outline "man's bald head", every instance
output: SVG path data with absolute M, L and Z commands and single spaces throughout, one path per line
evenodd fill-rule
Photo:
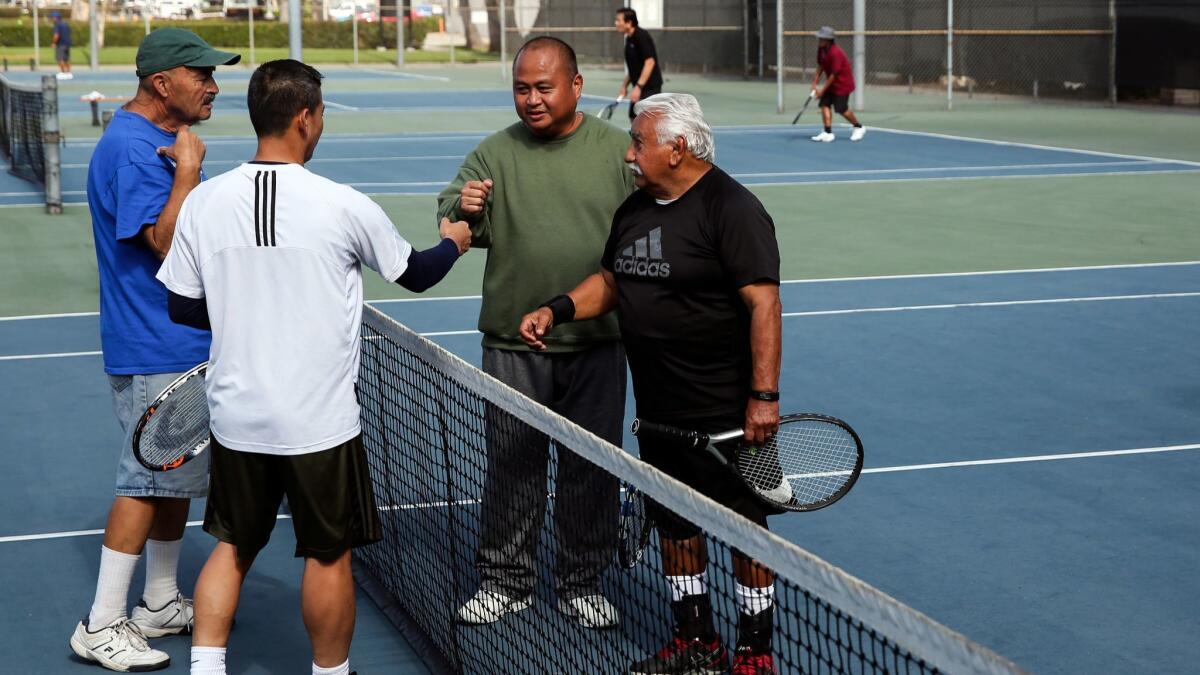
M 560 65 L 565 68 L 569 77 L 574 78 L 578 73 L 577 57 L 573 48 L 565 42 L 557 38 L 546 36 L 540 36 L 527 41 L 518 51 L 513 60 L 513 70 L 516 71 L 518 62 L 526 52 L 549 50 L 555 53 L 560 60 Z

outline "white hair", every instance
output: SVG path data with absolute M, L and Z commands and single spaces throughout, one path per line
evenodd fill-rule
M 634 108 L 636 113 L 653 115 L 656 119 L 656 128 L 659 144 L 666 143 L 682 137 L 686 142 L 688 151 L 698 159 L 712 163 L 715 157 L 715 146 L 711 128 L 705 120 L 697 99 L 690 94 L 676 93 L 660 93 L 639 101 Z

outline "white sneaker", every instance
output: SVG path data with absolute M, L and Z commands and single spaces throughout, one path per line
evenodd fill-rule
M 588 628 L 608 628 L 618 624 L 618 615 L 614 606 L 602 595 L 597 593 L 568 599 L 559 599 L 559 611 L 566 615 L 573 617 L 581 625 Z
M 859 127 L 855 127 L 852 132 L 850 137 L 850 141 L 859 141 L 865 136 L 866 128 L 861 126 Z
M 519 599 L 510 597 L 491 591 L 480 589 L 470 600 L 461 607 L 458 613 L 459 621 L 466 624 L 482 625 L 497 621 L 506 614 L 518 612 L 528 608 L 532 602 L 531 596 Z
M 158 670 L 170 665 L 170 656 L 164 652 L 150 648 L 140 629 L 126 618 L 122 618 L 94 632 L 89 630 L 87 617 L 77 625 L 70 641 L 71 649 L 81 658 L 98 663 L 108 669 L 120 672 L 140 672 Z
M 146 637 L 151 638 L 180 634 L 191 634 L 193 622 L 193 601 L 180 594 L 172 601 L 158 609 L 149 609 L 144 600 L 140 600 L 137 606 L 133 609 L 130 621 L 138 626 Z
M 834 134 L 830 132 L 824 132 L 824 131 L 814 136 L 810 139 L 815 142 L 823 142 L 827 143 L 835 140 Z

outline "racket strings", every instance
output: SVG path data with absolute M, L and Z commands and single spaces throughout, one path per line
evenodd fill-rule
M 762 447 L 753 452 L 744 450 L 738 455 L 738 470 L 765 497 L 780 504 L 799 505 L 813 505 L 821 503 L 838 494 L 851 479 L 858 460 L 858 447 L 852 435 L 838 425 L 817 420 L 807 420 L 782 425 L 778 434 Z
M 144 460 L 152 464 L 165 465 L 189 453 L 209 439 L 209 412 L 205 392 L 205 381 L 203 376 L 194 376 L 185 381 L 159 404 L 152 415 L 147 419 L 139 441 L 139 451 Z

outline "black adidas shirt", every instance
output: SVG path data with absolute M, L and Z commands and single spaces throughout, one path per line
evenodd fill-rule
M 758 281 L 779 282 L 780 259 L 773 222 L 757 198 L 715 165 L 685 194 L 670 204 L 660 205 L 642 189 L 632 194 L 616 212 L 601 264 L 615 276 L 618 293 L 618 318 L 632 376 L 638 414 L 654 422 L 701 415 L 741 415 L 744 411 L 751 383 L 750 314 L 737 289 Z

